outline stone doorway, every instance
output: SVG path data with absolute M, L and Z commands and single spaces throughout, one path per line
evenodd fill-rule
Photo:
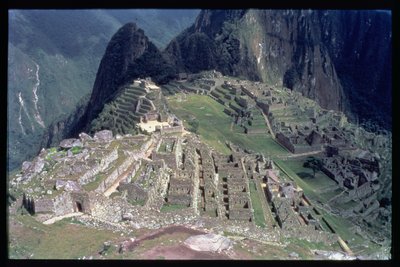
M 81 203 L 77 201 L 75 203 L 75 208 L 76 206 L 75 211 L 78 212 L 83 212 L 83 208 Z

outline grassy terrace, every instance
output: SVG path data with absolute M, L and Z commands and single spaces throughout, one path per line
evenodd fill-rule
M 250 181 L 249 184 L 250 190 L 250 194 L 252 206 L 254 210 L 254 214 L 255 224 L 261 227 L 265 228 L 265 220 L 264 216 L 260 199 L 257 191 L 256 186 L 254 183 L 254 181 Z
M 335 183 L 329 178 L 322 174 L 317 174 L 315 179 L 312 180 L 302 179 L 294 172 L 299 169 L 298 163 L 292 161 L 284 162 L 280 160 L 275 160 L 275 163 L 291 177 L 304 191 L 305 195 L 309 197 L 313 201 L 321 201 L 322 203 L 326 202 L 329 197 L 324 194 L 319 193 L 318 189 L 322 186 L 326 187 L 330 183 L 333 185 L 331 182 Z M 354 226 L 348 219 L 338 216 L 332 214 L 326 210 L 318 207 L 318 210 L 335 231 L 338 234 L 345 240 L 347 241 L 350 248 L 355 248 L 359 247 L 364 244 L 368 244 L 367 250 L 372 252 L 377 249 L 377 245 L 371 242 L 365 240 L 360 236 L 353 233 L 350 229 Z M 351 205 L 354 203 L 344 204 L 345 205 Z M 292 167 L 295 171 L 291 170 Z M 324 223 L 321 224 L 325 225 Z
M 163 212 L 167 212 L 174 211 L 186 208 L 188 207 L 186 205 L 178 204 L 165 204 L 161 207 L 160 211 Z
M 318 194 L 320 201 L 327 201 L 336 195 L 342 191 L 340 190 L 335 190 L 337 186 L 336 182 L 331 179 L 327 176 L 321 171 L 317 172 L 315 178 L 313 176 L 313 171 L 309 168 L 304 168 L 303 165 L 305 158 L 300 158 L 296 159 L 292 159 L 284 162 L 298 177 L 299 177 L 308 185 L 312 188 L 314 192 Z M 330 187 L 334 190 L 327 192 L 320 192 L 325 189 Z
M 225 141 L 229 141 L 238 145 L 244 148 L 250 149 L 257 152 L 261 152 L 267 155 L 288 155 L 288 152 L 273 140 L 271 136 L 267 135 L 258 135 L 249 137 L 248 135 L 240 133 L 231 128 L 231 117 L 223 112 L 224 106 L 209 97 L 204 95 L 188 94 L 184 96 L 178 94 L 167 98 L 170 109 L 180 118 L 184 121 L 184 127 L 189 128 L 188 122 L 195 118 L 199 121 L 199 127 L 197 132 L 202 140 L 213 147 L 220 152 L 224 154 L 229 154 L 230 150 L 225 146 Z

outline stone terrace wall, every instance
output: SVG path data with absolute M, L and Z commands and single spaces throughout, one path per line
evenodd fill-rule
M 290 152 L 295 153 L 295 149 L 293 145 L 290 141 L 288 137 L 287 137 L 283 134 L 279 132 L 279 133 L 276 134 L 276 138 L 280 144 L 281 144 L 287 148 Z
M 312 225 L 307 225 L 309 226 L 304 226 L 296 227 L 296 229 L 284 230 L 282 230 L 282 235 L 287 238 L 291 238 L 295 237 L 301 239 L 306 240 L 310 242 L 317 242 L 315 243 L 321 242 L 327 245 L 331 245 L 337 242 L 338 242 L 338 236 L 335 234 L 323 231 L 316 231 Z
M 35 200 L 35 213 L 54 213 L 54 203 L 52 199 L 42 198 L 43 199 L 39 199 Z
M 164 199 L 167 193 L 168 186 L 169 180 L 170 177 L 165 168 L 159 168 L 159 173 L 157 177 L 154 185 L 149 188 L 148 193 L 148 198 L 146 202 L 144 207 L 156 210 L 160 210 L 162 206 L 164 203 Z
M 102 158 L 100 164 L 96 164 L 96 166 L 87 172 L 79 178 L 79 183 L 82 185 L 86 184 L 92 181 L 96 175 L 107 168 L 111 162 L 115 161 L 118 157 L 118 153 L 117 149 L 113 149 L 109 154 Z
M 123 163 L 112 172 L 107 178 L 103 180 L 95 191 L 101 193 L 102 193 L 108 189 L 120 176 L 122 174 L 127 171 L 127 170 L 134 162 L 135 161 L 133 157 L 128 156 Z M 141 161 L 139 161 L 136 168 L 133 169 L 133 174 L 131 175 L 135 175 L 136 171 L 140 168 Z M 132 174 L 129 172 L 124 176 L 126 177 Z
M 59 216 L 74 212 L 73 201 L 72 197 L 69 192 L 64 192 L 62 193 L 54 199 L 54 207 L 56 216 Z

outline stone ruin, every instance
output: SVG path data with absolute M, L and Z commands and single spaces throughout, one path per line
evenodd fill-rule
M 361 203 L 354 208 L 353 211 L 360 215 L 368 222 L 374 221 L 380 213 L 380 205 L 377 199 L 377 193 L 380 188 L 380 183 L 378 178 L 380 173 L 380 168 L 378 159 L 372 154 L 370 152 L 363 150 L 355 150 L 351 155 L 346 155 L 342 153 L 328 156 L 323 158 L 323 164 L 322 171 L 329 177 L 336 182 L 343 191 L 343 195 L 334 201 L 344 203 L 354 200 Z
M 263 179 L 266 185 L 264 189 L 269 203 L 271 207 L 271 211 L 277 223 L 282 230 L 284 234 L 292 237 L 294 236 L 316 242 L 332 243 L 338 240 L 334 233 L 330 233 L 328 228 L 321 225 L 321 217 L 319 212 L 310 203 L 308 199 L 305 195 L 302 189 L 298 188 L 294 182 L 285 182 L 280 180 L 274 170 L 269 169 Z
M 282 179 L 270 160 L 260 156 L 233 149 L 231 155 L 221 155 L 203 143 L 194 135 L 181 136 L 184 125 L 179 120 L 149 136 L 140 135 L 136 136 L 125 135 L 115 137 L 107 130 L 96 133 L 93 137 L 81 132 L 78 139 L 63 140 L 56 152 L 43 151 L 34 161 L 23 163 L 22 174 L 12 183 L 26 186 L 25 207 L 35 213 L 59 216 L 74 212 L 79 212 L 114 223 L 125 223 L 136 228 L 145 227 L 154 228 L 186 220 L 174 218 L 186 218 L 190 221 L 200 217 L 217 220 L 220 225 L 250 225 L 249 233 L 263 232 L 280 233 L 284 236 L 293 236 L 317 242 L 331 243 L 338 239 L 329 230 L 322 216 L 294 182 Z M 340 127 L 340 118 L 313 108 L 307 108 L 304 112 L 310 120 L 306 122 L 283 121 L 273 113 L 278 108 L 284 108 L 296 101 L 281 97 L 272 89 L 266 89 L 254 94 L 252 87 L 245 84 L 225 82 L 222 86 L 235 93 L 231 100 L 236 101 L 243 111 L 254 109 L 257 105 L 270 120 L 278 141 L 294 153 L 326 150 L 323 172 L 333 179 L 345 193 L 335 201 L 363 200 L 353 211 L 362 214 L 367 221 L 373 220 L 381 210 L 375 194 L 381 185 L 376 182 L 380 172 L 379 161 L 366 151 L 357 151 L 349 143 L 349 132 Z M 264 213 L 271 212 L 276 229 L 269 225 L 263 230 L 255 224 L 254 209 L 250 194 L 250 182 L 257 184 L 257 191 L 264 194 L 267 209 Z M 161 215 L 162 207 L 170 204 L 182 206 L 182 209 Z M 42 179 L 41 185 L 28 191 L 30 182 Z M 68 153 L 75 147 L 83 148 L 75 155 Z M 147 120 L 155 119 L 158 114 L 149 112 Z M 235 119 L 245 121 L 247 116 L 244 112 Z M 316 122 L 329 121 L 324 127 L 317 127 Z M 216 83 L 202 81 L 212 88 Z M 353 153 L 353 157 L 344 157 L 345 153 Z M 51 166 L 46 157 L 54 161 Z M 262 182 L 266 186 L 261 188 L 258 182 Z M 107 192 L 115 186 L 117 190 Z

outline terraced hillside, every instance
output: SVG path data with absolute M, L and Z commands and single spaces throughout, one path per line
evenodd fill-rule
M 135 83 L 125 86 L 120 93 L 114 100 L 107 104 L 105 106 L 100 114 L 91 124 L 91 132 L 107 129 L 112 130 L 114 134 L 127 134 L 129 133 L 134 134 L 138 132 L 136 124 L 140 122 L 140 118 L 152 111 L 163 109 L 161 103 L 161 91 L 154 87 L 150 88 L 145 86 L 145 82 L 134 81 Z

